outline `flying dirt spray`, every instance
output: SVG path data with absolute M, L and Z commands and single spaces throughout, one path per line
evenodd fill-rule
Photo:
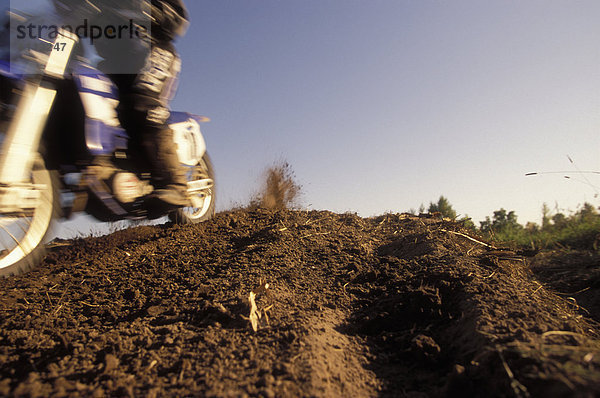
M 295 174 L 287 162 L 281 162 L 275 164 L 267 169 L 264 173 L 264 180 L 260 192 L 250 201 L 250 208 L 263 208 L 275 210 L 281 210 L 291 208 L 296 206 L 301 193 L 301 186 L 297 183 Z

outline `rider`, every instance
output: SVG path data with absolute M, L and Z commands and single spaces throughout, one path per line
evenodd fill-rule
M 131 137 L 143 151 L 150 164 L 153 182 L 157 188 L 154 192 L 155 197 L 172 206 L 178 207 L 191 205 L 187 192 L 187 181 L 184 170 L 180 164 L 173 139 L 173 131 L 169 128 L 167 121 L 170 115 L 169 104 L 174 95 L 181 62 L 173 44 L 175 38 L 184 34 L 188 24 L 188 14 L 182 0 L 134 0 L 133 3 L 139 6 L 145 1 L 151 11 L 150 48 L 143 65 L 137 73 L 115 73 L 117 65 L 123 61 L 123 52 L 115 51 L 115 41 L 99 40 L 95 43 L 96 52 L 105 59 L 100 63 L 100 69 L 106 71 L 118 88 L 120 104 L 117 109 L 121 123 Z M 82 4 L 82 0 L 54 0 L 55 7 L 64 14 L 75 7 L 74 3 Z M 99 9 L 103 8 L 101 3 L 110 3 L 112 8 L 119 8 L 127 2 L 112 2 L 105 0 L 94 1 L 100 5 Z M 116 10 L 103 10 L 102 13 Z

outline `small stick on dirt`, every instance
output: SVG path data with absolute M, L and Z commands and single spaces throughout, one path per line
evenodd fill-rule
M 251 245 L 246 246 L 246 248 L 245 248 L 240 252 L 244 253 L 253 249 L 259 245 L 253 244 L 249 244 Z
M 94 304 L 90 304 L 86 302 L 82 301 L 81 302 L 82 304 L 90 307 L 100 307 L 100 305 Z
M 575 306 L 576 309 L 578 310 L 582 310 L 589 314 L 589 311 L 584 308 L 579 306 L 576 299 L 573 297 L 568 297 L 564 300 L 569 304 Z
M 481 330 L 477 330 L 477 332 L 489 338 L 494 341 L 498 340 L 499 338 L 499 337 L 493 334 L 486 332 L 485 332 Z
M 490 278 L 495 275 L 496 272 L 494 272 L 496 271 L 492 272 L 489 276 L 483 277 L 483 279 L 487 279 Z
M 266 308 L 262 313 L 258 309 L 255 299 L 258 293 L 268 293 L 269 284 L 261 282 L 260 286 L 249 293 L 248 301 L 250 305 L 250 313 L 248 319 L 255 333 L 258 331 L 260 320 L 264 312 L 267 324 L 268 322 L 268 318 L 265 312 L 272 308 L 272 305 Z
M 70 267 L 75 267 L 85 263 L 89 261 L 85 260 L 82 260 L 84 261 L 81 261 L 74 263 L 69 264 Z
M 71 242 L 52 242 L 46 245 L 46 247 L 50 249 L 51 248 L 69 246 L 73 245 L 72 244 Z
M 309 225 L 315 222 L 319 222 L 323 220 L 328 217 L 320 217 L 322 218 L 311 219 L 307 220 L 304 225 Z
M 551 335 L 563 335 L 578 336 L 582 336 L 581 334 L 573 332 L 565 331 L 549 331 L 542 334 L 541 337 L 544 338 Z
M 281 228 L 277 231 L 282 232 L 288 229 L 282 221 L 280 219 L 280 222 L 283 227 L 284 228 Z
M 45 292 L 50 304 L 50 306 L 54 306 L 53 305 L 52 301 L 48 293 L 48 291 Z
M 148 367 L 147 367 L 146 371 L 148 371 L 152 369 L 157 363 L 157 360 L 152 360 Z
M 253 330 L 256 332 L 258 331 L 258 325 L 261 315 L 257 308 L 255 301 L 255 294 L 252 290 L 252 292 L 250 292 L 248 300 L 250 304 L 251 308 L 250 309 L 250 314 L 248 318 L 251 324 Z
M 495 250 L 497 249 L 495 246 L 491 245 L 488 244 L 478 240 L 463 233 L 458 232 L 454 231 L 444 230 L 446 229 L 440 229 L 440 231 L 449 233 L 464 237 L 476 243 L 483 245 L 483 246 L 491 248 Z
M 306 238 L 311 236 L 326 235 L 330 234 L 332 232 L 325 232 L 321 233 L 317 233 L 304 235 L 299 238 Z
M 66 294 L 69 289 L 70 285 L 67 285 L 60 298 L 55 309 L 51 312 L 55 315 L 57 315 L 60 310 L 61 310 L 63 306 L 62 302 Z
M 501 360 L 506 373 L 511 381 L 510 384 L 514 392 L 517 397 L 531 397 L 526 387 L 522 384 L 515 378 L 513 373 L 505 360 L 500 347 L 497 346 L 496 348 Z
M 263 309 L 263 315 L 265 319 L 265 321 L 270 327 L 270 324 L 268 314 L 267 312 L 274 306 L 272 305 L 269 306 Z
M 585 288 L 572 293 L 563 293 L 557 292 L 556 294 L 563 296 L 570 296 L 578 294 L 586 291 L 590 289 L 591 289 L 591 287 L 587 287 Z

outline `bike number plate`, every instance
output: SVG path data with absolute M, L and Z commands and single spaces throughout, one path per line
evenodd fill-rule
M 206 145 L 203 137 L 201 133 L 199 123 L 191 118 L 183 122 L 171 124 L 170 127 L 173 131 L 173 138 L 177 148 L 177 152 L 180 162 L 191 167 L 197 165 L 204 155 L 206 151 Z

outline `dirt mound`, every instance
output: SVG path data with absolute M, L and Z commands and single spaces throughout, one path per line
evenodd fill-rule
M 0 281 L 0 396 L 381 396 L 596 396 L 600 394 L 600 327 L 583 309 L 536 278 L 524 258 L 512 252 L 495 250 L 471 239 L 456 223 L 398 214 L 365 220 L 349 213 L 253 210 L 219 214 L 213 221 L 193 226 L 140 227 L 104 237 L 70 242 L 68 246 L 54 248 L 40 268 L 26 275 Z

